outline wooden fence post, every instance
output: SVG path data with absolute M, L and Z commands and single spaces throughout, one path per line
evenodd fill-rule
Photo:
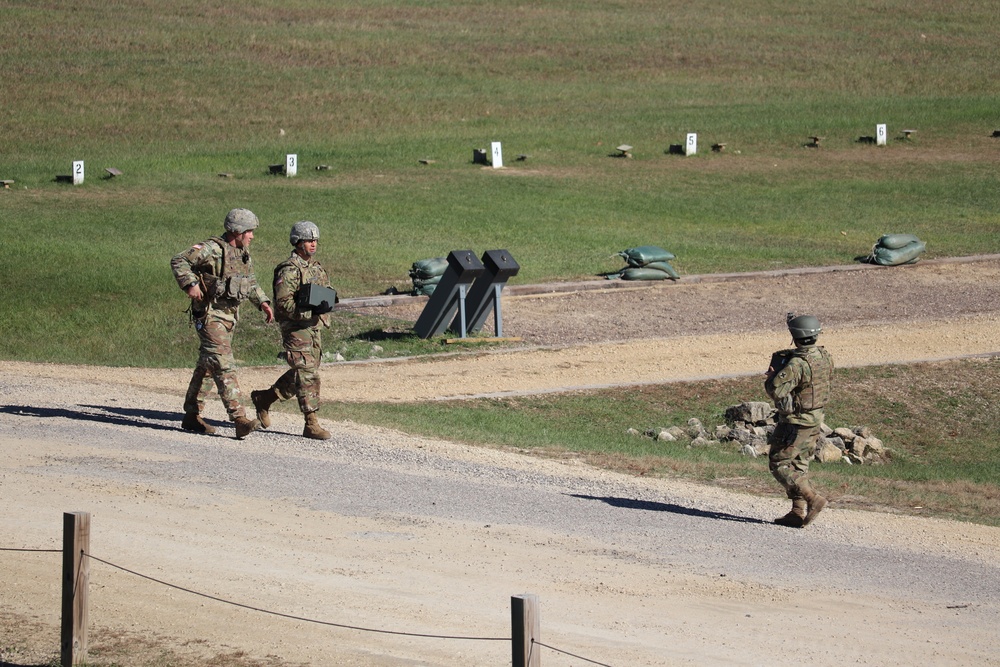
M 540 636 L 540 615 L 539 602 L 537 596 L 532 594 L 524 594 L 511 597 L 512 641 L 513 667 L 540 667 L 540 649 L 533 644 Z
M 90 514 L 86 512 L 64 513 L 62 588 L 61 657 L 61 667 L 68 667 L 85 664 L 87 645 L 89 567 L 89 559 L 83 556 L 89 552 L 90 532 Z

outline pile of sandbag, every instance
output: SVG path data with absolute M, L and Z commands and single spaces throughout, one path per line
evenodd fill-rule
M 616 253 L 626 261 L 627 266 L 617 273 L 608 277 L 618 277 L 625 280 L 659 280 L 668 279 L 676 280 L 681 278 L 669 261 L 675 259 L 674 254 L 662 248 L 655 246 L 639 246 Z
M 879 238 L 867 259 L 868 262 L 885 266 L 893 266 L 918 262 L 920 256 L 925 250 L 925 243 L 919 240 L 914 234 L 886 234 Z
M 430 296 L 433 292 L 448 267 L 448 261 L 446 257 L 437 257 L 414 262 L 409 273 L 412 280 L 414 294 Z

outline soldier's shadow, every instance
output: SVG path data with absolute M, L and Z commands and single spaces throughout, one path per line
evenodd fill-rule
M 569 494 L 573 497 L 589 500 L 597 500 L 615 507 L 645 511 L 666 512 L 688 516 L 717 520 L 756 524 L 770 525 L 770 522 L 756 518 L 734 515 L 723 512 L 709 511 L 679 505 L 675 504 L 615 497 L 598 497 L 580 494 Z
M 76 406 L 80 409 L 62 408 L 54 408 L 20 405 L 2 405 L 0 409 L 0 414 L 5 414 L 43 418 L 60 418 L 166 431 L 181 431 L 179 413 L 165 411 L 127 408 L 114 406 L 82 405 Z

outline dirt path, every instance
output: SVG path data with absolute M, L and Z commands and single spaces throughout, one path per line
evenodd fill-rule
M 547 461 L 344 423 L 330 423 L 336 439 L 318 444 L 297 439 L 298 417 L 277 413 L 274 429 L 239 442 L 178 431 L 178 404 L 189 370 L 103 369 L 0 362 L 0 521 L 1 547 L 59 548 L 62 511 L 86 510 L 93 514 L 93 555 L 177 585 L 260 608 L 345 625 L 419 633 L 508 638 L 510 595 L 536 593 L 542 602 L 542 642 L 606 665 L 999 664 L 1000 529 L 832 508 L 807 531 L 790 531 L 769 524 L 785 504 L 673 480 L 636 479 L 595 470 L 573 461 Z M 828 329 L 823 341 L 843 366 L 998 352 L 998 259 L 964 264 L 930 264 L 893 271 L 844 272 L 794 280 L 797 298 L 788 300 L 789 277 L 553 296 L 512 296 L 504 303 L 507 333 L 525 337 L 525 350 L 404 361 L 324 366 L 325 398 L 332 400 L 411 400 L 759 372 L 772 349 L 786 343 L 780 320 L 786 310 L 815 311 Z M 192 663 L 223 654 L 213 665 L 366 665 L 501 665 L 510 663 L 510 643 L 378 634 L 269 616 L 194 596 L 95 562 L 91 618 L 95 647 L 119 635 L 135 646 L 149 640 L 148 658 L 167 645 Z M 0 552 L 0 659 L 14 665 L 40 664 L 58 641 L 59 554 Z M 277 369 L 242 369 L 244 386 L 265 386 Z M 547 667 L 590 664 L 546 648 L 542 660 Z
M 841 367 L 921 361 L 1000 352 L 1000 255 L 973 262 L 945 260 L 892 269 L 841 267 L 831 271 L 769 276 L 739 277 L 723 282 L 700 282 L 504 297 L 505 335 L 521 337 L 525 345 L 506 351 L 481 354 L 467 348 L 428 359 L 324 364 L 324 401 L 410 401 L 660 382 L 761 373 L 773 350 L 790 345 L 783 321 L 786 311 L 807 312 L 820 316 L 825 332 L 821 340 Z M 102 381 L 180 394 L 186 386 L 191 370 L 45 366 L 0 362 L 0 370 L 16 374 Z M 239 373 L 244 387 L 267 387 L 285 366 L 243 368 Z M 390 316 L 415 322 L 426 302 L 421 300 L 378 310 Z M 213 416 L 223 417 L 218 407 L 212 404 Z

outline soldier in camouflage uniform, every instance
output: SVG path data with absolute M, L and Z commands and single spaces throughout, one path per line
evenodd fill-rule
M 270 323 L 275 318 L 267 296 L 257 283 L 248 249 L 260 221 L 250 210 L 237 208 L 229 211 L 224 222 L 225 234 L 221 237 L 213 237 L 173 257 L 171 267 L 178 285 L 191 299 L 191 316 L 200 341 L 199 357 L 185 397 L 182 429 L 200 433 L 213 434 L 216 430 L 201 417 L 205 398 L 214 382 L 231 421 L 235 422 L 236 436 L 240 440 L 260 426 L 259 421 L 248 419 L 240 400 L 240 390 L 236 376 L 232 345 L 233 332 L 239 317 L 239 304 L 248 299 L 265 314 L 266 322 Z
M 786 321 L 796 347 L 773 354 L 764 387 L 779 413 L 779 421 L 774 431 L 769 437 L 769 467 L 773 476 L 785 489 L 788 498 L 792 500 L 792 508 L 789 513 L 774 520 L 777 524 L 790 527 L 803 527 L 811 523 L 827 504 L 827 500 L 813 489 L 808 478 L 809 461 L 813 457 L 824 419 L 824 407 L 831 395 L 834 364 L 830 354 L 816 342 L 821 329 L 818 319 L 809 315 L 795 316 L 791 312 Z
M 305 418 L 304 437 L 323 440 L 331 438 L 331 433 L 320 426 L 317 417 L 320 396 L 321 326 L 329 327 L 329 314 L 334 304 L 325 301 L 318 306 L 299 305 L 298 298 L 300 288 L 308 283 L 330 288 L 329 275 L 315 258 L 320 234 L 318 227 L 311 221 L 301 221 L 294 224 L 290 233 L 290 242 L 294 247 L 290 257 L 275 268 L 273 282 L 276 317 L 282 332 L 282 341 L 289 369 L 268 390 L 254 391 L 250 394 L 260 422 L 266 429 L 270 424 L 269 409 L 275 402 L 297 397 L 299 407 Z

